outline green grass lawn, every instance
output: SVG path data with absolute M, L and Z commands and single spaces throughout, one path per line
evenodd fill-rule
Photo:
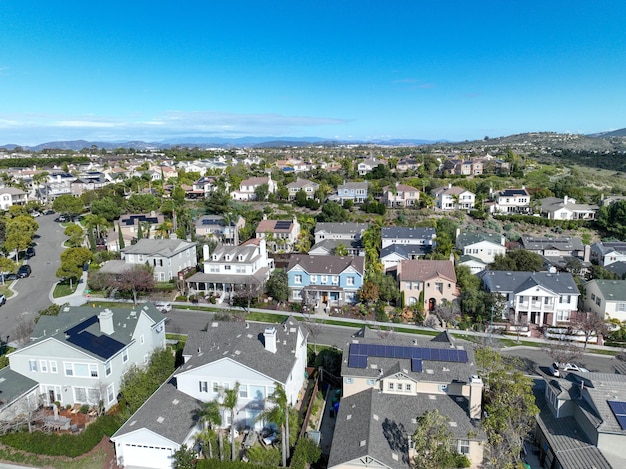
M 75 292 L 77 286 L 77 282 L 74 282 L 71 289 L 69 284 L 63 283 L 57 283 L 54 290 L 53 295 L 54 298 L 57 298 L 66 296 L 71 294 Z

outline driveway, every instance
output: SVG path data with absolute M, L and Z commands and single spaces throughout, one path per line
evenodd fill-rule
M 56 271 L 60 265 L 60 255 L 63 248 L 62 244 L 67 237 L 63 234 L 64 228 L 59 224 L 54 222 L 55 215 L 49 215 L 36 218 L 39 228 L 34 239 L 36 255 L 27 261 L 32 266 L 32 273 L 30 277 L 13 282 L 12 289 L 16 292 L 0 309 L 0 336 L 4 341 L 9 334 L 9 341 L 16 339 L 23 319 L 30 322 L 34 319 L 38 311 L 52 305 L 49 296 L 52 287 L 57 283 Z

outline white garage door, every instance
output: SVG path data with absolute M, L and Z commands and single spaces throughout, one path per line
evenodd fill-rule
M 157 469 L 172 469 L 172 458 L 173 450 L 169 448 L 166 449 L 154 447 L 145 447 L 126 444 L 128 445 L 124 445 L 123 464 L 126 468 L 131 467 Z

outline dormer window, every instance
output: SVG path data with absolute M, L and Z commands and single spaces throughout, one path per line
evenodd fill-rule
M 227 254 L 226 256 L 225 254 L 225 259 L 226 261 L 230 261 L 231 259 L 231 255 Z
M 244 260 L 244 256 L 242 255 L 238 255 L 237 259 L 239 260 L 237 261 L 242 261 Z
M 212 256 L 212 260 L 217 261 L 218 259 L 218 255 L 215 254 Z

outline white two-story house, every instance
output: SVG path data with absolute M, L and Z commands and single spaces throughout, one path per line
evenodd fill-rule
M 435 205 L 438 210 L 447 211 L 464 209 L 462 210 L 472 209 L 474 208 L 475 200 L 475 194 L 468 190 L 461 187 L 449 185 L 447 186 L 439 188 L 432 191 L 432 194 L 435 200 Z

